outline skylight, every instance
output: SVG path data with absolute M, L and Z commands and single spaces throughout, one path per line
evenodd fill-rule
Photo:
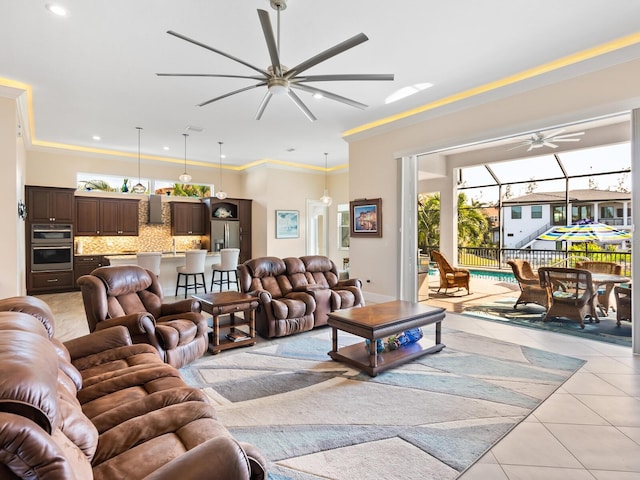
M 405 98 L 415 94 L 421 91 L 429 88 L 434 85 L 430 83 L 418 83 L 413 85 L 401 88 L 390 95 L 385 99 L 385 104 L 389 104 Z

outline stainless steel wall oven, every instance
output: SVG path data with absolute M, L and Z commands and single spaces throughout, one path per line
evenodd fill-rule
M 31 271 L 36 272 L 73 270 L 73 227 L 69 224 L 33 224 L 31 232 Z

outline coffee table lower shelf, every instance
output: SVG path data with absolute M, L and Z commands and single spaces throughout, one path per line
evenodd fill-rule
M 423 355 L 441 351 L 446 346 L 443 344 L 434 344 L 431 339 L 424 337 L 419 342 L 404 346 L 396 350 L 379 353 L 377 356 L 377 366 L 373 368 L 370 364 L 370 354 L 363 342 L 340 348 L 336 351 L 332 351 L 328 352 L 329 356 L 334 360 L 346 363 L 356 367 L 367 373 L 371 376 L 376 376 L 379 372 L 405 364 L 410 361 Z M 371 345 L 375 348 L 375 342 Z

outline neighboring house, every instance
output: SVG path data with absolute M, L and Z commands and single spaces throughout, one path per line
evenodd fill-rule
M 582 219 L 589 219 L 593 221 L 617 227 L 622 230 L 631 230 L 631 193 L 604 190 L 586 189 L 569 191 L 568 203 L 571 214 L 571 219 L 567 221 L 566 211 L 567 201 L 564 191 L 558 192 L 537 192 L 513 198 L 503 201 L 503 211 L 502 220 L 504 237 L 503 242 L 504 248 L 519 248 L 552 249 L 556 248 L 555 242 L 534 240 L 540 235 L 558 225 L 567 225 Z

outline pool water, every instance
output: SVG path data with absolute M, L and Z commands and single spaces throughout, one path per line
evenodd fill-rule
M 510 272 L 495 270 L 469 269 L 472 278 L 477 278 L 498 281 L 504 282 L 517 283 L 517 282 L 513 274 Z M 434 275 L 438 274 L 438 269 L 429 269 L 429 275 Z

